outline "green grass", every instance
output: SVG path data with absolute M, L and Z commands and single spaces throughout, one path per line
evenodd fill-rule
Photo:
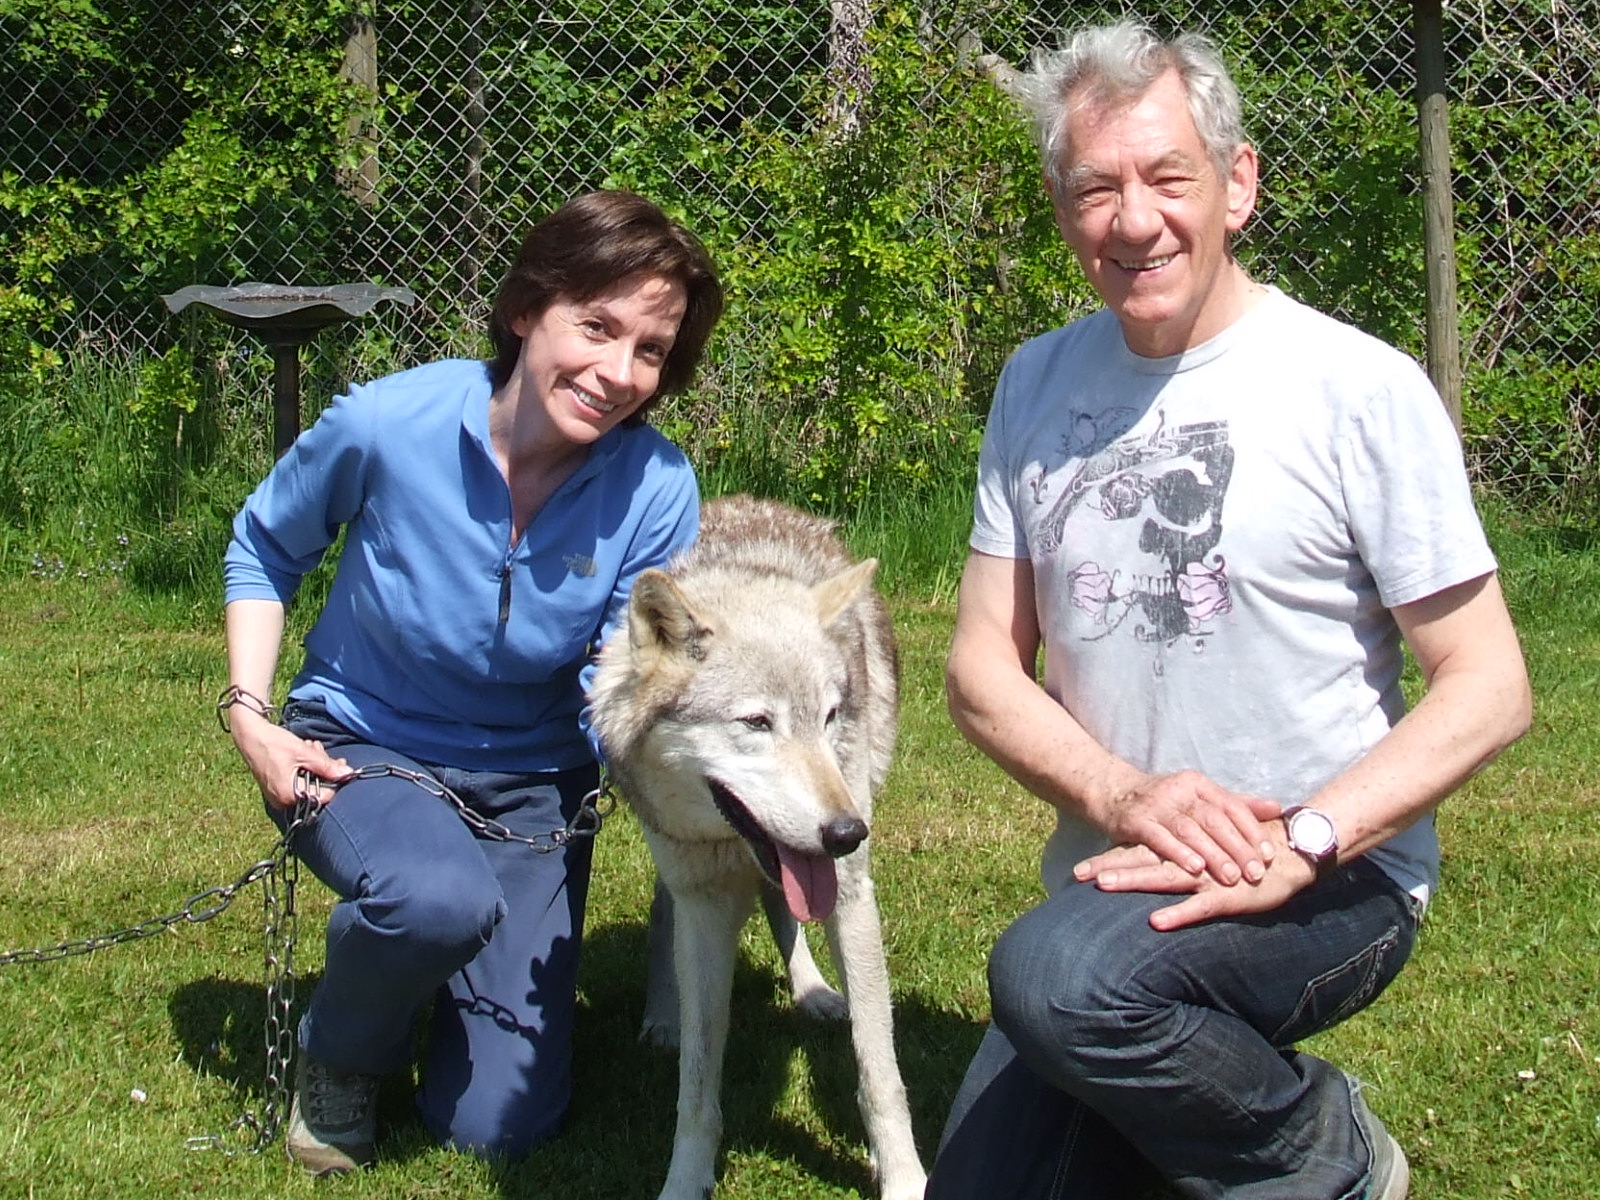
M 584 970 L 576 1103 L 567 1134 L 523 1164 L 501 1170 L 430 1146 L 410 1115 L 404 1079 L 385 1084 L 383 1164 L 361 1177 L 320 1186 L 291 1172 L 278 1153 L 234 1157 L 185 1150 L 186 1137 L 224 1128 L 243 1109 L 260 1107 L 263 1054 L 259 896 L 253 888 L 216 921 L 54 964 L 0 966 L 0 1197 L 435 1197 L 653 1198 L 665 1172 L 673 1124 L 675 1062 L 635 1041 L 643 1000 L 642 955 L 651 868 L 633 820 L 620 813 L 601 835 Z M 1494 535 L 1536 683 L 1535 729 L 1443 809 L 1444 879 L 1413 962 L 1380 1003 L 1311 1046 L 1376 1085 L 1371 1102 L 1412 1156 L 1418 1197 L 1567 1199 L 1600 1195 L 1600 890 L 1594 847 L 1595 764 L 1600 760 L 1600 548 L 1587 532 L 1519 526 L 1501 516 Z M 209 710 L 224 675 L 219 620 L 183 593 L 156 599 L 109 571 L 34 573 L 22 568 L 0 577 L 0 951 L 102 933 L 173 909 L 201 887 L 230 880 L 274 843 L 247 776 Z M 965 517 L 951 512 L 886 513 L 851 530 L 852 544 L 883 557 L 905 665 L 902 751 L 874 824 L 874 858 L 897 1002 L 897 1033 L 919 1141 L 927 1157 L 985 1017 L 984 958 L 997 932 L 1038 897 L 1036 859 L 1049 814 L 957 738 L 944 715 L 941 672 Z M 724 1096 L 727 1129 L 720 1196 L 732 1200 L 871 1196 L 847 1034 L 792 1013 L 765 933 L 747 930 Z M 301 995 L 319 973 L 325 893 L 312 879 L 302 888 Z

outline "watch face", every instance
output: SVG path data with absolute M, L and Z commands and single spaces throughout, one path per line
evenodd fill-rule
M 1331 820 L 1323 813 L 1309 809 L 1301 809 L 1290 816 L 1287 824 L 1291 844 L 1296 850 L 1318 857 L 1332 852 L 1336 846 L 1336 834 Z

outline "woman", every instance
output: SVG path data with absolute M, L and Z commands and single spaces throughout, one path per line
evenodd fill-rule
M 581 708 L 592 649 L 619 619 L 633 578 L 693 541 L 699 520 L 696 482 L 682 453 L 643 421 L 652 403 L 688 386 L 722 306 L 721 286 L 700 242 L 644 199 L 612 190 L 575 199 L 531 229 L 499 290 L 490 322 L 492 360 L 438 362 L 350 389 L 290 449 L 238 514 L 225 566 L 230 686 L 220 701 L 235 741 L 281 827 L 294 807 L 297 777 L 319 780 L 320 813 L 295 836 L 299 858 L 340 897 L 328 921 L 326 970 L 299 1028 L 300 1062 L 286 1140 L 288 1154 L 315 1175 L 344 1172 L 373 1161 L 377 1078 L 409 1064 L 415 1016 L 432 999 L 433 1018 L 417 1105 L 440 1141 L 484 1155 L 518 1157 L 556 1132 L 568 1102 L 575 981 L 591 853 L 585 838 L 543 854 L 523 842 L 480 839 L 430 783 L 443 784 L 479 815 L 535 842 L 567 825 L 598 778 Z M 305 643 L 305 659 L 276 725 L 270 698 L 288 600 L 343 527 L 346 536 L 329 596 Z M 423 781 L 369 769 L 375 763 L 423 774 Z

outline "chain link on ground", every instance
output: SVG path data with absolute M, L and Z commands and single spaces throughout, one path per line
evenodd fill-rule
M 616 804 L 606 780 L 585 795 L 564 828 L 525 836 L 471 809 L 456 793 L 428 774 L 386 763 L 365 765 L 337 781 L 323 781 L 302 768 L 295 780 L 296 801 L 280 839 L 268 856 L 250 865 L 231 883 L 210 887 L 189 897 L 178 909 L 110 933 L 0 953 L 0 968 L 26 964 L 43 964 L 149 938 L 182 923 L 207 923 L 226 911 L 243 890 L 258 882 L 262 884 L 265 999 L 263 1104 L 258 1114 L 243 1110 L 224 1132 L 197 1135 L 186 1140 L 189 1149 L 255 1154 L 274 1143 L 288 1112 L 296 1037 L 292 1019 L 295 997 L 294 955 L 298 939 L 296 897 L 300 864 L 292 849 L 299 832 L 316 820 L 322 806 L 318 791 L 326 786 L 336 790 L 358 780 L 393 777 L 408 781 L 453 806 L 475 835 L 486 839 L 524 844 L 534 853 L 552 853 L 579 839 L 596 837 Z

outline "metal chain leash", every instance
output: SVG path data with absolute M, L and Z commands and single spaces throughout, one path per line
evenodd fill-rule
M 475 834 L 489 840 L 521 843 L 536 853 L 551 853 L 579 839 L 596 837 L 616 804 L 606 779 L 583 797 L 576 812 L 563 828 L 528 837 L 472 810 L 456 793 L 428 774 L 384 763 L 369 764 L 336 781 L 323 780 L 301 768 L 294 783 L 295 804 L 282 836 L 268 857 L 249 866 L 234 882 L 206 889 L 188 898 L 178 910 L 108 934 L 61 942 L 51 946 L 0 953 L 0 968 L 21 963 L 42 963 L 85 954 L 159 934 L 180 923 L 204 923 L 226 911 L 241 890 L 258 881 L 263 885 L 264 970 L 266 999 L 264 1100 L 259 1114 L 243 1111 L 224 1132 L 189 1137 L 185 1145 L 194 1150 L 216 1149 L 226 1154 L 258 1153 L 274 1142 L 289 1110 L 290 1072 L 297 1041 L 291 1019 L 295 987 L 294 953 L 297 940 L 296 892 L 299 864 L 292 847 L 297 834 L 319 816 L 321 788 L 337 789 L 358 780 L 395 776 L 451 804 Z M 248 1143 L 239 1147 L 230 1136 L 242 1131 L 251 1135 Z
M 210 888 L 191 897 L 176 911 L 117 931 L 59 943 L 49 946 L 0 953 L 0 967 L 23 963 L 42 963 L 95 952 L 102 949 L 156 935 L 179 923 L 203 923 L 219 915 L 229 907 L 238 892 L 249 885 L 272 874 L 278 868 L 275 856 L 253 864 L 232 883 Z
M 292 1060 L 293 1033 L 289 1020 L 294 998 L 293 954 L 296 942 L 295 890 L 298 879 L 298 860 L 293 853 L 294 836 L 317 815 L 317 804 L 296 784 L 297 801 L 282 836 L 267 858 L 252 864 L 233 882 L 203 890 L 188 898 L 178 910 L 111 933 L 66 941 L 51 946 L 0 953 L 0 968 L 19 963 L 42 963 L 85 954 L 159 934 L 180 923 L 204 924 L 225 912 L 243 889 L 259 881 L 263 886 L 264 973 L 267 1010 L 265 1021 L 266 1060 L 265 1097 L 260 1115 L 244 1112 L 237 1117 L 228 1131 L 249 1130 L 254 1136 L 244 1150 L 255 1154 L 274 1141 L 289 1104 L 287 1068 Z M 218 1148 L 231 1155 L 240 1149 L 230 1145 L 225 1134 L 206 1134 L 187 1139 L 189 1149 Z
M 297 833 L 315 819 L 321 809 L 297 775 L 295 789 L 296 803 L 267 870 L 258 876 L 262 883 L 265 1011 L 263 1026 L 265 1061 L 262 1104 L 259 1114 L 244 1109 L 224 1132 L 196 1135 L 185 1140 L 190 1150 L 216 1150 L 227 1155 L 259 1153 L 274 1142 L 289 1110 L 291 1068 L 296 1041 L 291 1016 L 295 995 L 294 953 L 297 942 L 296 892 L 300 864 L 292 849 Z M 240 1146 L 230 1135 L 249 1134 L 249 1141 Z
M 353 773 L 337 781 L 317 781 L 336 789 L 357 780 L 391 777 L 405 780 L 452 805 L 464 823 L 478 835 L 489 840 L 520 843 L 537 853 L 549 853 L 560 849 L 577 839 L 594 837 L 615 808 L 615 798 L 604 775 L 599 786 L 585 794 L 573 816 L 563 828 L 533 835 L 518 834 L 501 823 L 474 811 L 455 793 L 431 775 L 386 763 L 373 763 L 355 769 Z

